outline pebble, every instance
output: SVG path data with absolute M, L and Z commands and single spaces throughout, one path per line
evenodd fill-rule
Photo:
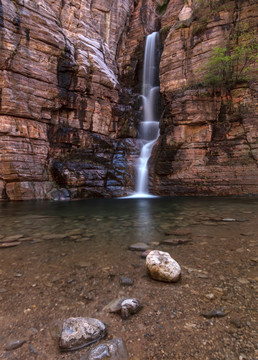
M 133 299 L 128 299 L 124 300 L 121 304 L 121 309 L 119 312 L 121 316 L 123 319 L 127 319 L 130 315 L 136 314 L 142 307 L 140 303 L 137 298 L 131 298 Z
M 129 246 L 129 250 L 136 251 L 144 251 L 149 249 L 149 245 L 148 244 L 139 242 L 140 243 L 135 243 Z
M 23 345 L 25 342 L 26 344 L 26 340 L 24 339 L 20 340 L 18 340 L 9 342 L 6 346 L 5 349 L 7 351 L 9 351 L 17 349 Z
M 225 317 L 229 312 L 224 313 L 224 309 L 215 309 L 213 310 L 208 313 L 201 313 L 201 316 L 203 316 L 208 319 L 215 317 Z
M 212 300 L 216 297 L 215 296 L 213 293 L 209 293 L 209 294 L 204 295 L 206 299 L 211 300 Z
M 120 298 L 113 301 L 106 306 L 102 309 L 111 313 L 118 313 L 123 319 L 127 319 L 129 316 L 134 314 L 138 312 L 142 307 L 138 299 L 134 298 Z
M 123 285 L 128 286 L 132 286 L 134 282 L 132 279 L 127 277 L 121 276 L 120 279 L 120 284 Z
M 148 271 L 150 275 L 153 279 L 168 282 L 175 282 L 179 280 L 181 275 L 181 268 L 179 264 L 171 257 L 169 253 L 164 252 L 157 250 L 152 250 L 146 258 L 146 266 Z
M 77 318 L 71 317 L 64 321 L 62 330 L 59 341 L 59 346 L 62 351 L 71 351 L 79 349 L 89 345 L 101 339 L 106 336 L 107 331 L 105 326 L 100 320 L 92 318 L 88 318 L 78 317 Z
M 124 297 L 122 298 L 120 298 L 113 300 L 107 305 L 103 308 L 103 310 L 111 313 L 114 313 L 118 312 L 121 308 L 121 304 L 126 298 Z
M 124 343 L 122 339 L 118 338 L 115 338 L 103 344 L 101 344 L 92 349 L 89 353 L 83 356 L 80 360 L 98 360 L 102 359 L 119 360 L 129 360 L 127 350 Z

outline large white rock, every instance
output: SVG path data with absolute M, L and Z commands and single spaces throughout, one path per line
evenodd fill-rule
M 78 349 L 88 345 L 102 338 L 106 335 L 106 327 L 102 322 L 97 319 L 91 318 L 85 318 L 81 317 L 75 318 L 71 317 L 66 320 L 63 324 L 63 326 L 59 342 L 59 346 L 62 351 L 70 351 Z
M 147 269 L 150 275 L 153 279 L 168 282 L 175 282 L 179 280 L 181 273 L 181 268 L 179 264 L 171 257 L 169 253 L 164 252 L 157 250 L 152 250 L 146 258 L 146 263 Z

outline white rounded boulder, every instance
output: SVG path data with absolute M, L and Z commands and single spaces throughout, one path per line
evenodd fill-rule
M 181 272 L 181 268 L 179 264 L 171 257 L 169 253 L 164 252 L 157 250 L 152 250 L 146 258 L 146 263 L 147 269 L 150 275 L 153 279 L 168 282 L 177 282 L 180 278 Z

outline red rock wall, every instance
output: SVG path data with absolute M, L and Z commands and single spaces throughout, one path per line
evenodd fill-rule
M 253 1 L 234 1 L 228 2 L 224 9 L 209 16 L 206 25 L 202 24 L 192 16 L 190 20 L 180 21 L 178 17 L 185 4 L 183 0 L 171 0 L 162 20 L 162 28 L 164 47 L 160 67 L 160 87 L 164 102 L 164 113 L 161 122 L 161 135 L 158 143 L 154 149 L 151 161 L 152 191 L 162 195 L 229 195 L 258 194 L 258 150 L 257 83 L 255 79 L 255 70 L 252 64 L 249 83 L 239 84 L 234 89 L 217 91 L 203 87 L 198 89 L 191 85 L 203 81 L 202 67 L 211 58 L 213 49 L 217 46 L 223 47 L 232 29 L 239 23 L 249 24 L 251 29 L 255 29 L 257 22 L 257 3 Z M 192 10 L 196 3 L 192 2 Z
M 127 155 L 138 151 L 132 141 L 119 140 L 121 127 L 125 136 L 128 131 L 135 135 L 135 131 L 130 130 L 123 117 L 118 116 L 121 87 L 118 80 L 118 69 L 116 63 L 117 47 L 127 27 L 134 5 L 134 0 L 120 0 L 116 1 L 104 0 L 71 1 L 61 0 L 28 0 L 22 1 L 0 0 L 0 190 L 0 198 L 5 198 L 18 200 L 36 198 L 56 198 L 69 196 L 68 188 L 72 197 L 89 196 L 106 196 L 123 194 L 130 181 L 130 174 L 127 165 L 130 159 Z
M 97 196 L 121 196 L 134 186 L 134 164 L 139 152 L 137 137 L 137 126 L 141 113 L 138 97 L 141 90 L 142 67 L 145 36 L 160 27 L 164 47 L 160 69 L 160 78 L 164 109 L 161 121 L 161 136 L 153 151 L 150 163 L 152 192 L 163 195 L 201 195 L 258 194 L 257 149 L 257 129 L 255 83 L 244 84 L 228 92 L 215 92 L 209 89 L 195 89 L 190 86 L 202 77 L 198 70 L 211 56 L 213 47 L 223 44 L 231 28 L 238 22 L 248 22 L 254 26 L 257 22 L 257 6 L 255 1 L 231 1 L 232 6 L 209 18 L 203 29 L 197 19 L 182 20 L 188 11 L 182 13 L 185 0 L 170 0 L 166 9 L 167 0 L 76 0 L 72 1 L 62 0 L 0 0 L 0 199 L 21 200 L 25 199 L 74 198 Z M 193 0 L 188 2 L 194 10 L 197 2 Z

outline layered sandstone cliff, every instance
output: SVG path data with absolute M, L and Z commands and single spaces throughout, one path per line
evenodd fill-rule
M 255 70 L 255 64 L 250 55 L 250 68 L 248 75 L 248 80 L 236 84 L 228 89 L 219 86 L 213 87 L 207 87 L 203 81 L 205 77 L 205 66 L 211 57 L 216 47 L 226 48 L 237 32 L 240 40 L 233 51 L 243 50 L 245 45 L 241 43 L 241 38 L 250 38 L 250 33 L 256 30 L 258 9 L 256 1 L 218 1 L 208 2 L 214 4 L 213 9 L 198 8 L 198 1 L 188 1 L 189 7 L 184 1 L 177 0 L 169 2 L 167 10 L 162 19 L 161 30 L 165 33 L 164 40 L 164 49 L 160 66 L 160 87 L 164 102 L 164 114 L 161 120 L 161 136 L 153 152 L 152 163 L 152 191 L 158 194 L 177 195 L 207 195 L 258 194 L 258 130 L 257 107 L 257 80 Z
M 121 127 L 124 133 L 130 132 L 124 118 L 119 117 L 119 98 L 122 90 L 118 80 L 118 70 L 116 62 L 117 47 L 128 26 L 129 20 L 134 7 L 134 1 L 91 0 L 87 1 L 40 0 L 34 1 L 28 0 L 22 1 L 0 0 L 0 7 L 0 194 L 0 198 L 19 199 L 118 195 L 124 193 L 131 176 L 127 166 L 131 156 L 137 149 L 132 140 L 119 140 Z M 130 112 L 130 105 L 124 113 Z
M 197 84 L 202 77 L 199 69 L 207 62 L 215 46 L 222 46 L 231 30 L 238 22 L 256 24 L 257 6 L 254 1 L 228 1 L 229 5 L 203 20 L 195 16 L 197 1 L 171 0 L 87 0 L 83 1 L 51 0 L 0 0 L 0 199 L 20 200 L 25 199 L 77 198 L 95 196 L 122 196 L 134 187 L 134 164 L 139 152 L 139 144 L 137 140 L 137 124 L 141 115 L 141 106 L 139 102 L 145 36 L 155 30 L 160 30 L 164 48 L 160 68 L 160 85 L 164 108 L 161 124 L 161 136 L 153 151 L 150 163 L 152 191 L 158 194 L 218 194 L 258 194 L 257 124 L 254 80 L 240 84 L 228 91 L 219 91 L 206 87 L 198 88 Z

